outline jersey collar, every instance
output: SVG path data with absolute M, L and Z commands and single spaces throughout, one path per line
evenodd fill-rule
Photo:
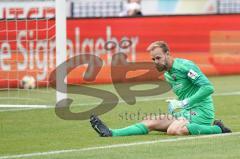
M 177 59 L 176 57 L 173 61 L 173 63 L 171 69 L 168 71 L 167 72 L 171 74 L 177 67 Z

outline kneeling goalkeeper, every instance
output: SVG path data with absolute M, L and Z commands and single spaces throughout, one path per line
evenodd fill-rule
M 201 71 L 193 62 L 185 59 L 175 58 L 171 57 L 168 45 L 162 41 L 156 41 L 149 45 L 147 49 L 149 51 L 153 61 L 155 64 L 158 71 L 164 71 L 164 76 L 165 80 L 169 83 L 173 91 L 177 95 L 178 99 L 176 100 L 168 100 L 168 110 L 171 115 L 161 115 L 156 118 L 147 118 L 141 122 L 124 128 L 118 129 L 109 129 L 97 116 L 93 115 L 90 118 L 90 122 L 95 131 L 102 137 L 119 136 L 142 135 L 147 134 L 151 131 L 158 131 L 167 132 L 168 135 L 190 135 L 211 134 L 230 133 L 231 131 L 229 128 L 225 127 L 221 120 L 214 120 L 215 115 L 213 101 L 211 95 L 214 91 L 214 89 L 212 85 L 205 75 Z

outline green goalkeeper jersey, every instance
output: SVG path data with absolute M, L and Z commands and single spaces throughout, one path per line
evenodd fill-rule
M 188 101 L 188 105 L 184 108 L 188 110 L 195 107 L 204 107 L 205 110 L 209 110 L 214 111 L 214 108 L 212 99 L 211 94 L 212 94 L 214 90 L 212 85 L 208 79 L 195 64 L 191 61 L 184 59 L 176 58 L 174 60 L 172 68 L 164 73 L 164 76 L 166 80 L 170 85 L 171 86 L 173 91 L 177 96 L 179 100 L 182 100 L 187 99 Z

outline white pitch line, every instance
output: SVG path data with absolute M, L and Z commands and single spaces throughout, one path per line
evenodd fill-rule
M 146 101 L 150 101 L 165 100 L 170 98 L 174 98 L 176 96 L 168 96 L 166 97 L 154 97 L 140 98 L 135 100 L 138 102 Z M 218 93 L 212 95 L 214 96 L 225 96 L 236 95 L 240 95 L 240 91 L 236 91 L 238 92 L 234 92 Z M 94 102 L 90 103 L 85 103 L 74 105 L 77 106 L 83 106 L 96 105 L 100 103 L 98 102 Z M 125 103 L 125 101 L 121 99 L 120 99 L 118 103 Z
M 161 140 L 147 141 L 130 143 L 122 144 L 118 144 L 103 146 L 95 147 L 91 147 L 79 149 L 60 150 L 44 152 L 40 152 L 25 154 L 14 155 L 4 156 L 0 156 L 0 159 L 10 159 L 27 157 L 42 156 L 59 154 L 75 152 L 80 152 L 96 150 L 104 149 L 108 149 L 117 148 L 134 146 L 150 144 L 163 143 L 172 142 L 185 141 L 197 139 L 201 139 L 217 137 L 231 136 L 240 135 L 240 132 L 234 132 L 236 133 L 218 134 L 210 135 L 192 136 L 185 137 L 171 138 Z
M 237 92 L 231 92 L 221 93 L 213 94 L 213 96 L 223 96 L 236 95 L 240 95 L 240 91 L 235 91 Z
M 36 109 L 40 109 L 53 108 L 53 106 L 41 105 L 0 105 L 0 108 L 10 108 L 12 109 L 2 109 L 2 110 L 0 109 L 0 112 L 5 112 L 18 111 L 29 110 Z
M 17 109 L 13 108 L 15 109 L 6 109 L 0 110 L 0 112 L 8 112 L 15 111 L 19 111 L 32 110 L 32 109 L 36 110 L 37 108 L 16 108 Z M 39 109 L 44 109 L 42 108 L 38 108 Z
M 10 104 L 2 105 L 1 103 L 0 108 L 46 108 L 50 106 L 44 105 L 8 105 Z
M 33 108 L 31 109 L 16 109 L 12 110 L 10 109 L 4 110 L 0 110 L 0 112 L 17 111 L 27 110 L 38 109 L 44 109 L 53 108 L 56 106 L 36 106 L 33 105 L 28 107 L 29 108 Z M 136 99 L 138 103 L 139 102 L 148 101 L 152 101 L 165 100 L 170 98 L 174 98 L 174 96 L 169 96 L 167 97 L 151 97 Z M 217 93 L 213 94 L 213 96 L 225 96 L 236 95 L 240 95 L 240 91 L 236 91 L 236 92 Z M 95 105 L 99 104 L 99 102 L 92 102 L 90 103 L 85 103 L 74 105 L 74 107 L 80 106 L 84 106 Z M 26 108 L 26 106 L 22 105 L 24 106 L 20 106 L 14 105 L 17 107 L 13 107 L 15 106 L 13 105 L 9 107 L 6 104 L 6 107 L 0 105 L 0 109 L 1 107 L 6 108 Z M 125 103 L 125 101 L 121 99 L 117 102 L 120 103 Z

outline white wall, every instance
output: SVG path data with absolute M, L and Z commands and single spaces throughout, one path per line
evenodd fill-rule
M 151 15 L 174 14 L 197 14 L 212 13 L 216 13 L 217 11 L 217 0 L 142 0 L 142 11 L 144 15 Z

